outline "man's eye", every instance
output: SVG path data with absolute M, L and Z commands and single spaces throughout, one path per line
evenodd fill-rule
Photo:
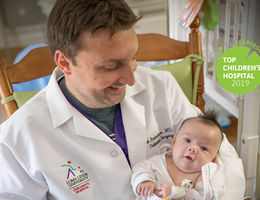
M 123 65 L 121 63 L 117 63 L 112 65 L 107 65 L 105 68 L 108 70 L 114 70 L 119 68 Z
M 190 143 L 192 141 L 188 138 L 184 138 L 184 141 L 188 143 Z
M 117 65 L 108 65 L 104 67 L 108 70 L 112 70 L 117 68 Z
M 203 151 L 207 151 L 207 147 L 203 146 L 200 147 Z

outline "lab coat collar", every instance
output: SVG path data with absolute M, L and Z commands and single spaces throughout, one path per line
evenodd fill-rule
M 73 120 L 75 132 L 76 135 L 79 135 L 85 137 L 91 138 L 95 140 L 101 140 L 107 142 L 113 143 L 113 140 L 112 140 L 101 130 L 95 125 L 87 118 L 82 115 L 79 111 L 73 108 L 72 111 Z
M 46 88 L 46 95 L 54 128 L 60 126 L 71 118 L 73 117 L 75 132 L 75 134 L 95 139 L 110 142 L 114 142 L 91 122 L 87 118 L 83 117 L 81 113 L 76 110 L 67 100 L 60 89 L 57 80 L 59 80 L 63 74 L 58 67 L 54 71 L 47 87 Z M 143 106 L 135 102 L 132 97 L 146 89 L 145 86 L 137 79 L 133 87 L 127 86 L 126 90 L 126 94 L 124 99 L 121 103 L 122 116 L 126 135 L 129 154 L 131 164 L 138 162 L 134 158 L 140 158 L 140 149 L 142 149 L 141 153 L 143 160 L 146 156 L 146 136 L 145 110 Z M 137 148 L 139 151 L 135 152 Z M 137 75 L 139 70 L 136 71 Z
M 63 94 L 59 86 L 57 81 L 63 74 L 58 67 L 56 67 L 52 74 L 51 78 L 46 88 L 46 96 L 48 105 L 50 112 L 51 117 L 52 119 L 53 127 L 56 128 L 64 123 L 72 117 L 71 108 L 71 106 Z
M 63 75 L 62 71 L 57 67 L 56 67 L 52 75 L 48 85 L 46 88 L 46 94 L 51 116 L 54 128 L 57 128 L 70 119 L 73 118 L 74 129 L 76 135 L 80 135 L 86 137 L 92 138 L 98 140 L 104 140 L 109 142 L 113 141 L 107 136 L 98 128 L 91 122 L 85 117 L 82 117 L 82 114 L 71 105 L 66 98 L 62 92 L 58 84 L 58 81 Z
M 70 118 L 72 117 L 71 106 L 63 94 L 58 84 L 57 80 L 59 80 L 63 75 L 62 71 L 57 67 L 56 67 L 52 74 L 51 78 L 47 87 L 46 88 L 46 94 L 48 105 L 49 106 L 53 124 L 54 128 L 58 127 L 59 126 L 65 122 Z M 145 89 L 145 87 L 140 81 L 136 80 L 135 84 L 131 87 L 127 85 L 125 99 L 126 99 L 137 94 Z M 139 71 L 138 67 L 136 71 Z

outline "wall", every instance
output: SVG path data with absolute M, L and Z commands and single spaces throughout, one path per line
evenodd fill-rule
M 40 6 L 37 0 L 0 0 L 0 15 L 1 19 L 0 41 L 2 41 L 0 44 L 0 48 L 24 46 L 37 42 L 41 42 L 46 41 L 45 32 L 46 27 L 45 27 L 47 17 L 43 14 Z
M 27 46 L 34 43 L 45 42 L 47 41 L 46 36 L 46 26 L 47 16 L 50 11 L 51 7 L 55 0 L 0 0 L 0 48 L 7 48 L 22 47 Z M 166 0 L 127 0 L 127 1 L 136 14 L 144 17 L 136 24 L 136 29 L 137 33 L 155 32 L 167 35 L 167 25 L 166 4 Z

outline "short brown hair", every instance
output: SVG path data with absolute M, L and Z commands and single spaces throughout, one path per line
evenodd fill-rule
M 210 110 L 200 114 L 196 117 L 194 117 L 188 118 L 184 120 L 183 121 L 179 129 L 181 129 L 181 128 L 185 123 L 186 122 L 191 119 L 198 119 L 203 123 L 207 125 L 212 126 L 218 128 L 221 134 L 221 140 L 223 140 L 223 135 L 222 130 L 217 120 L 217 115 L 215 111 L 214 110 Z
M 80 39 L 81 34 L 87 31 L 93 34 L 98 30 L 105 29 L 109 31 L 112 36 L 116 31 L 121 30 L 126 30 L 132 27 L 140 18 L 135 15 L 131 9 L 124 0 L 56 0 L 56 1 L 49 16 L 47 28 L 47 36 L 50 49 L 53 56 L 57 49 L 61 50 L 65 55 L 73 59 L 76 54 L 82 47 Z

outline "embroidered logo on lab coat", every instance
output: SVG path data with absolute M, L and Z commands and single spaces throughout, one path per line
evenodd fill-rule
M 69 189 L 77 194 L 89 188 L 90 186 L 90 180 L 88 174 L 85 169 L 80 167 L 81 166 L 75 167 L 74 167 L 71 161 L 67 161 L 67 163 L 60 166 L 67 169 L 66 180 L 67 181 L 65 181 Z

